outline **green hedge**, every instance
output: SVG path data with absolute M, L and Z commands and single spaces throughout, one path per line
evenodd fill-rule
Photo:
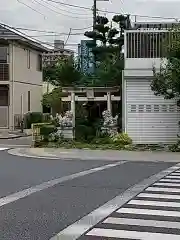
M 50 121 L 50 114 L 44 114 L 40 112 L 30 112 L 26 114 L 25 113 L 24 120 L 24 128 L 26 129 L 30 129 L 32 124 L 37 123 L 41 123 Z

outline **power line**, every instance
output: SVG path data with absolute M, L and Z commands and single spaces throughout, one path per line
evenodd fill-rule
M 69 33 L 66 40 L 64 45 L 66 45 L 68 41 L 71 34 L 72 29 L 70 27 Z
M 75 18 L 75 19 L 83 19 L 84 20 L 84 18 L 77 17 L 77 16 L 75 17 L 75 16 L 68 15 L 58 11 L 57 11 L 51 8 L 51 7 L 49 7 L 49 5 L 52 6 L 52 5 L 49 4 L 47 7 L 45 4 L 48 4 L 46 1 L 45 4 L 42 3 L 37 0 L 31 0 L 32 2 L 34 2 L 42 6 L 45 8 L 49 9 L 51 11 L 57 14 L 62 15 L 62 16 L 66 16 L 66 17 Z M 42 2 L 43 0 L 41 0 Z M 59 9 L 59 8 L 58 9 Z M 62 11 L 62 10 L 61 11 Z
M 17 29 L 17 28 L 7 25 L 3 23 L 0 23 L 0 25 L 8 28 L 9 29 L 10 29 L 14 30 L 18 33 L 23 37 L 29 38 L 30 40 L 40 44 L 46 45 L 52 48 L 53 48 L 53 49 L 50 49 L 49 47 L 49 51 L 51 51 L 55 48 L 54 47 L 54 43 L 47 42 L 36 39 L 26 34 L 25 34 Z M 67 44 L 67 46 L 77 46 L 78 44 L 73 43 L 71 44 Z M 77 54 L 79 53 L 73 50 L 71 50 L 73 52 Z M 68 50 L 70 49 L 61 49 L 64 50 Z
M 79 13 L 75 12 L 77 13 L 67 10 L 63 9 L 59 7 L 55 7 L 52 3 L 47 3 L 47 1 L 45 0 L 40 0 L 46 3 L 46 4 L 50 4 L 49 5 L 59 9 L 62 11 L 66 12 L 71 14 L 78 15 L 86 16 L 87 18 L 87 14 L 81 13 Z
M 93 10 L 89 7 L 81 6 L 82 5 L 77 5 L 66 3 L 60 1 L 52 0 L 45 0 L 49 2 L 54 2 L 54 3 L 66 6 L 68 6 L 81 9 L 88 10 L 92 11 Z M 168 17 L 154 16 L 142 15 L 136 14 L 124 13 L 124 15 L 130 15 L 136 17 L 152 18 L 157 19 L 165 19 L 170 20 L 174 19 L 175 20 L 180 19 L 176 17 Z M 103 10 L 98 9 L 99 12 L 107 13 L 116 14 L 121 14 L 118 12 Z
M 45 17 L 43 18 L 46 19 L 46 16 L 40 12 L 33 8 L 27 4 L 23 2 L 22 2 L 19 0 L 17 0 L 17 2 L 29 8 L 39 14 Z
M 58 4 L 72 7 L 81 9 L 90 10 L 92 11 L 92 9 L 88 7 L 77 5 L 66 3 L 58 1 L 52 0 L 47 0 L 45 1 L 57 3 Z
M 30 36 L 32 35 L 29 36 L 34 38 L 35 37 L 42 37 L 47 36 L 45 37 L 58 36 L 64 36 L 65 35 L 66 36 L 67 35 L 68 37 L 69 33 L 62 33 L 58 34 L 48 34 L 34 35 Z M 71 35 L 76 36 L 84 35 L 84 32 L 80 33 L 71 33 Z
M 62 33 L 54 31 L 41 30 L 28 28 L 18 27 L 15 28 L 19 30 L 30 31 L 34 32 L 47 33 L 62 34 Z M 92 26 L 87 26 L 89 27 L 79 28 L 70 28 L 74 31 L 79 30 L 83 30 L 92 28 Z

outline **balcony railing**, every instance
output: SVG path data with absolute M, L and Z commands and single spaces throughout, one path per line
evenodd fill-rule
M 0 81 L 9 81 L 9 64 L 7 63 L 0 63 Z

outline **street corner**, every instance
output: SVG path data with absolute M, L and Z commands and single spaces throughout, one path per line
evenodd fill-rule
M 47 152 L 46 153 L 42 147 L 42 149 L 40 148 L 12 148 L 14 149 L 9 149 L 8 152 L 11 156 L 12 155 L 22 157 L 38 159 L 42 159 L 55 160 L 60 159 L 60 158 L 54 155 Z

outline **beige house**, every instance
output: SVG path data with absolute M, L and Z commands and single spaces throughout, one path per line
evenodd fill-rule
M 22 116 L 28 112 L 41 112 L 42 110 L 41 102 L 42 94 L 42 53 L 48 50 L 45 47 L 31 39 L 27 37 L 20 32 L 13 29 L 5 25 L 0 25 L 0 129 L 8 129 L 13 130 L 17 122 L 18 116 Z

